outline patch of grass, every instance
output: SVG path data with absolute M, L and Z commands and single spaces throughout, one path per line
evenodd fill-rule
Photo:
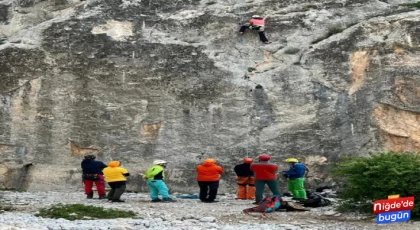
M 295 54 L 299 52 L 301 50 L 299 48 L 291 47 L 289 48 L 288 48 L 283 52 L 286 54 Z
M 411 8 L 420 8 L 420 2 L 417 2 L 413 3 L 408 3 L 400 4 L 400 6 L 403 6 Z
M 101 207 L 90 206 L 81 204 L 59 204 L 53 207 L 41 209 L 36 216 L 47 218 L 51 218 L 55 219 L 62 218 L 69 220 L 90 219 L 103 219 L 124 218 L 131 218 L 137 215 L 132 211 L 128 211 L 113 209 L 105 209 Z
M 252 72 L 256 70 L 256 68 L 252 67 L 248 67 L 248 72 Z

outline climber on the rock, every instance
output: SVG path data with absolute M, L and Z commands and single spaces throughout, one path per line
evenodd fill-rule
M 266 44 L 270 44 L 272 42 L 269 42 L 265 34 L 265 19 L 268 17 L 262 17 L 258 15 L 253 15 L 250 21 L 249 20 L 249 24 L 243 25 L 241 27 L 239 33 L 241 35 L 248 29 L 254 30 L 258 31 L 259 36 L 261 41 Z

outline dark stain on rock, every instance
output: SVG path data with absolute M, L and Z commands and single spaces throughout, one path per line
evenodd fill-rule
M 275 115 L 272 107 L 272 103 L 270 102 L 268 97 L 266 93 L 261 85 L 257 85 L 255 90 L 253 91 L 254 109 L 255 113 L 252 119 L 255 126 L 261 129 L 270 125 L 275 122 Z
M 7 24 L 8 20 L 9 14 L 10 5 L 6 5 L 0 4 L 0 22 L 3 23 Z
M 19 84 L 21 80 L 31 80 L 36 78 L 42 76 L 49 67 L 44 61 L 45 56 L 44 52 L 36 49 L 27 49 L 11 48 L 7 48 L 0 51 L 0 68 L 1 72 L 0 77 L 0 93 L 3 93 L 11 91 L 23 86 Z

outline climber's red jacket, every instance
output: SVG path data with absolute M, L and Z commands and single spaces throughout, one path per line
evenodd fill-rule
M 260 161 L 262 162 L 252 163 L 250 167 L 250 168 L 255 174 L 255 179 L 258 180 L 274 180 L 277 178 L 276 173 L 276 172 L 278 169 L 278 165 L 271 163 L 267 161 Z

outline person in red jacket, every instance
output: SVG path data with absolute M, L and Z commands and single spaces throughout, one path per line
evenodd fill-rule
M 258 15 L 253 15 L 251 19 L 248 24 L 241 26 L 239 33 L 241 35 L 248 29 L 254 30 L 258 31 L 259 36 L 261 41 L 265 44 L 269 44 L 272 42 L 269 42 L 265 34 L 265 19 L 268 17 L 262 17 Z
M 278 165 L 268 162 L 271 158 L 268 154 L 263 154 L 258 157 L 259 162 L 251 164 L 250 168 L 255 174 L 255 185 L 256 189 L 255 198 L 256 203 L 260 202 L 263 198 L 263 192 L 266 183 L 273 194 L 274 195 L 281 196 L 279 191 L 276 173 L 278 169 Z
M 202 165 L 197 166 L 197 179 L 200 189 L 199 198 L 202 202 L 209 203 L 216 202 L 215 200 L 217 193 L 219 185 L 220 176 L 224 173 L 224 169 L 216 164 L 216 159 L 205 159 Z

